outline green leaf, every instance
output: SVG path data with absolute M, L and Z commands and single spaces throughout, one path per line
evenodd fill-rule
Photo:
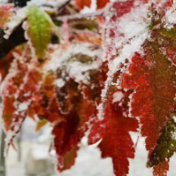
M 42 10 L 38 8 L 37 7 L 35 4 L 31 4 L 28 8 L 27 17 L 27 21 L 28 25 L 27 34 L 30 41 L 32 45 L 33 48 L 34 46 L 35 53 L 37 57 L 39 60 L 43 60 L 44 55 L 45 57 L 47 47 L 50 42 L 51 38 L 51 33 L 53 25 L 52 21 L 48 15 Z

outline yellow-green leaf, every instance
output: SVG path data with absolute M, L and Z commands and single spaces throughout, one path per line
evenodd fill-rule
M 35 53 L 37 57 L 39 60 L 43 60 L 44 57 L 46 53 L 46 50 L 51 39 L 51 34 L 50 34 L 52 30 L 52 21 L 48 15 L 42 10 L 38 8 L 37 7 L 35 4 L 31 4 L 28 8 L 27 15 L 27 21 L 28 25 L 27 30 L 27 35 L 30 42 L 35 51 Z

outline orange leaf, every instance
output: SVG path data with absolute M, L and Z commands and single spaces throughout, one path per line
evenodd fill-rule
M 36 131 L 38 131 L 47 124 L 48 121 L 45 119 L 43 119 L 37 122 Z
M 164 161 L 159 164 L 153 167 L 153 176 L 167 176 L 167 172 L 169 169 L 169 162 L 168 161 Z

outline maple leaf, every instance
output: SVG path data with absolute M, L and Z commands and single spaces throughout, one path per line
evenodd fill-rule
M 157 165 L 153 167 L 153 176 L 167 176 L 167 172 L 169 169 L 169 162 L 168 161 L 164 161 L 162 162 Z
M 58 104 L 56 95 L 55 90 L 56 87 L 54 83 L 55 79 L 55 76 L 53 72 L 49 71 L 50 72 L 47 72 L 43 80 L 42 81 L 40 89 L 36 92 L 30 107 L 28 111 L 28 115 L 33 118 L 34 118 L 35 113 L 40 119 L 41 120 L 46 120 L 52 123 L 55 123 L 61 120 L 61 115 L 59 112 L 59 104 Z
M 12 15 L 13 17 L 13 13 L 12 9 L 13 5 L 9 4 L 5 5 L 1 5 L 0 8 L 0 28 L 4 30 L 5 28 L 6 23 L 8 23 L 11 19 Z
M 63 67 L 57 68 L 57 75 L 56 79 L 63 79 L 64 84 L 62 86 L 58 86 L 56 90 L 60 113 L 62 118 L 62 120 L 56 124 L 53 130 L 53 135 L 55 136 L 54 143 L 55 148 L 58 160 L 58 171 L 62 171 L 71 167 L 75 160 L 78 145 L 88 128 L 88 123 L 94 115 L 95 117 L 96 109 L 96 102 L 98 103 L 100 100 L 100 94 L 103 87 L 104 80 L 106 79 L 106 74 L 105 72 L 106 68 L 106 64 L 102 64 L 99 70 L 94 69 L 86 70 L 87 78 L 89 74 L 89 83 L 85 82 L 78 82 L 74 77 L 72 78 L 61 75 L 69 75 L 65 69 L 65 62 Z M 88 63 L 90 64 L 93 58 L 89 56 L 84 55 L 80 54 L 74 54 L 70 60 L 68 60 L 67 65 L 70 61 L 74 61 L 82 63 Z M 65 160 L 71 155 L 71 160 L 66 168 Z M 60 134 L 59 136 L 56 134 Z
M 19 131 L 24 120 L 27 114 L 27 111 L 32 99 L 34 93 L 37 91 L 38 87 L 38 83 L 42 78 L 41 74 L 40 74 L 39 70 L 35 69 L 33 69 L 32 65 L 28 64 L 25 62 L 19 54 L 17 59 L 16 57 L 11 64 L 8 75 L 5 79 L 4 81 L 4 85 L 2 89 L 2 98 L 3 102 L 2 117 L 4 121 L 4 124 L 7 135 L 6 143 L 7 149 L 6 149 L 8 152 L 8 148 L 13 142 L 13 140 L 16 135 Z M 33 64 L 36 62 L 32 62 Z
M 91 6 L 91 0 L 75 0 L 76 3 L 79 8 L 82 9 L 86 6 L 89 7 Z
M 90 118 L 94 113 L 95 109 L 96 109 L 94 104 L 83 98 L 83 97 L 78 90 L 78 84 L 76 83 L 72 80 L 71 80 L 64 86 L 66 86 L 64 89 L 58 90 L 58 95 L 59 105 L 63 104 L 65 106 L 61 106 L 61 113 L 63 117 L 64 117 L 62 121 L 56 124 L 53 130 L 53 135 L 55 136 L 54 140 L 54 144 L 58 160 L 58 170 L 63 171 L 63 170 L 69 168 L 64 165 L 67 155 L 71 155 L 68 153 L 76 152 L 74 148 L 77 146 L 84 134 L 88 127 L 87 126 L 86 122 L 88 122 Z M 67 95 L 68 96 L 63 99 L 60 95 L 66 95 L 60 91 L 67 90 Z M 71 163 L 73 164 L 75 158 L 71 158 L 74 160 Z M 73 155 L 76 157 L 76 154 Z M 70 169 L 71 165 L 69 165 Z
M 129 163 L 128 158 L 134 158 L 134 146 L 132 140 L 130 136 L 129 131 L 137 131 L 138 126 L 138 122 L 136 119 L 128 117 L 128 106 L 130 91 L 129 92 L 125 92 L 122 90 L 116 88 L 116 86 L 110 86 L 108 90 L 108 95 L 106 99 L 104 112 L 104 119 L 100 121 L 97 119 L 94 121 L 93 126 L 89 135 L 89 144 L 92 144 L 96 142 L 101 139 L 102 139 L 98 147 L 101 151 L 102 158 L 111 157 L 112 159 L 115 176 L 124 176 L 128 174 L 128 169 Z
M 19 86 L 23 83 L 23 80 L 25 75 L 25 71 L 27 71 L 26 65 L 20 62 L 18 61 L 20 60 L 16 60 L 12 63 L 12 67 L 13 66 L 17 67 L 18 70 L 17 71 L 15 74 L 10 75 L 4 80 L 6 84 L 4 86 L 2 90 L 2 96 L 3 104 L 2 113 L 2 117 L 4 121 L 5 130 L 7 131 L 10 130 L 11 125 L 12 123 L 13 115 L 16 109 L 15 105 L 14 105 L 16 98 L 15 99 L 15 94 L 17 94 Z
M 7 132 L 7 136 L 6 143 L 7 149 L 8 151 L 8 146 L 13 143 L 13 140 L 17 133 L 20 131 L 21 127 L 21 126 L 27 115 L 27 112 L 31 102 L 34 94 L 38 89 L 40 85 L 38 85 L 38 83 L 42 78 L 41 73 L 37 70 L 34 69 L 34 70 L 29 71 L 29 72 L 23 81 L 24 81 L 21 86 L 21 88 L 17 93 L 17 97 L 14 103 L 15 105 L 15 110 L 11 118 L 12 118 L 12 122 L 11 122 L 9 130 Z M 10 135 L 11 134 L 13 135 Z
M 168 121 L 167 125 L 164 128 L 162 133 L 157 142 L 157 145 L 151 154 L 148 161 L 147 165 L 150 166 L 156 165 L 160 163 L 161 162 L 165 161 L 165 159 L 169 158 L 174 154 L 176 146 L 176 137 L 175 139 L 176 124 L 173 119 L 172 121 Z
M 166 145 L 164 149 L 163 148 L 165 144 L 161 142 L 161 144 L 157 144 L 158 139 L 163 140 L 167 135 L 171 135 L 171 132 L 167 132 L 159 139 L 163 129 L 167 126 L 167 122 L 172 119 L 171 113 L 175 111 L 176 103 L 174 99 L 176 91 L 175 76 L 176 68 L 173 64 L 171 60 L 168 59 L 167 53 L 160 49 L 169 47 L 168 43 L 173 41 L 161 35 L 154 30 L 151 35 L 152 41 L 146 40 L 143 46 L 144 54 L 142 55 L 136 53 L 132 60 L 132 65 L 131 63 L 128 70 L 129 72 L 124 75 L 122 86 L 129 89 L 135 89 L 135 92 L 132 97 L 131 108 L 132 106 L 131 114 L 136 117 L 139 116 L 142 126 L 141 130 L 141 134 L 146 137 L 146 148 L 149 152 L 150 166 L 156 165 L 161 162 L 166 158 L 168 158 L 174 153 L 171 151 L 172 154 L 168 154 L 166 151 L 170 149 L 170 145 Z M 172 143 L 171 138 L 167 139 Z M 162 156 L 161 151 L 165 152 Z M 157 155 L 154 158 L 154 153 Z M 159 160 L 156 159 L 157 156 Z

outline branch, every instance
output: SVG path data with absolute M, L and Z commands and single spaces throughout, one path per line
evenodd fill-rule
M 105 16 L 105 12 L 109 10 L 110 8 L 111 7 L 112 7 L 113 2 L 110 3 L 103 8 L 103 9 L 95 11 L 95 12 L 90 13 L 80 14 L 81 13 L 70 15 L 60 16 L 54 19 L 54 20 L 58 21 L 71 20 L 79 19 L 84 18 L 94 17 L 94 18 L 99 16 L 101 17 Z M 69 0 L 67 1 L 71 2 Z
M 100 10 L 92 13 L 80 14 L 80 13 L 72 15 L 69 15 L 61 16 L 54 19 L 60 21 L 68 20 L 72 20 L 84 18 L 94 17 L 101 16 L 102 18 L 104 11 L 102 10 Z
M 65 3 L 58 8 L 58 11 L 62 10 L 65 6 L 71 2 L 73 0 L 67 0 Z

